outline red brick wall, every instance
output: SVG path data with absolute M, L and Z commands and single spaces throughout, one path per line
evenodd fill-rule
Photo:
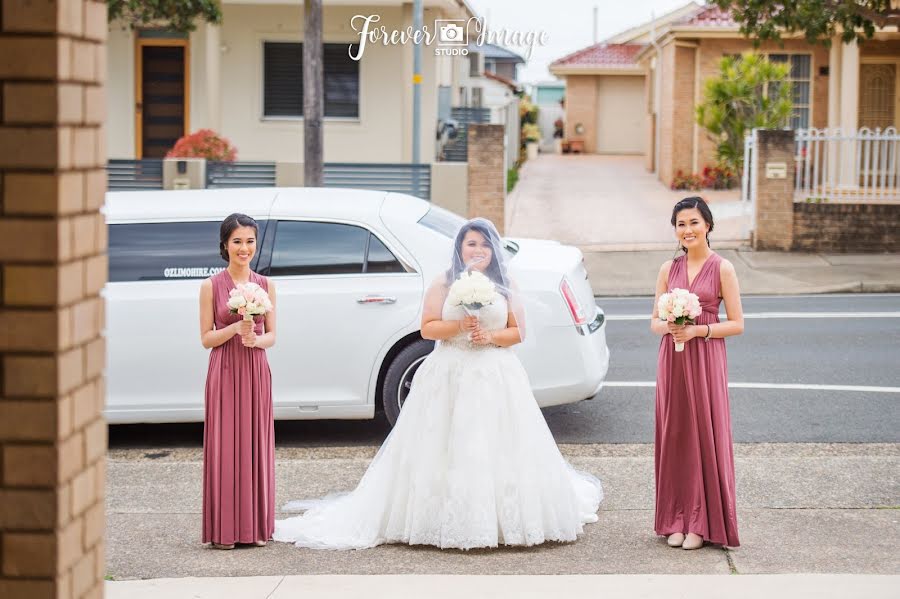
M 764 130 L 758 132 L 758 171 L 755 178 L 756 196 L 756 215 L 753 242 L 754 249 L 769 250 L 791 250 L 793 242 L 794 226 L 793 187 L 795 172 L 794 149 L 794 132 L 786 130 Z M 767 179 L 766 164 L 770 162 L 775 163 L 785 163 L 787 170 L 785 179 Z
M 829 252 L 838 253 L 849 252 L 870 253 L 891 252 L 900 252 L 900 204 L 861 204 L 827 203 L 823 204 L 809 203 L 795 203 L 793 214 L 793 238 L 792 249 L 802 251 Z
M 0 236 L 3 240 L 0 264 L 0 384 L 0 598 L 94 598 L 103 596 L 107 432 L 102 413 L 105 397 L 104 303 L 99 294 L 107 279 L 106 226 L 98 208 L 104 203 L 106 151 L 105 146 L 106 2 L 80 0 L 3 0 L 0 24 Z
M 479 124 L 468 126 L 468 218 L 483 217 L 492 221 L 502 235 L 505 229 L 505 195 L 506 175 L 504 155 L 504 125 Z
M 566 76 L 566 106 L 565 131 L 566 139 L 582 139 L 585 143 L 585 153 L 595 153 L 597 149 L 598 89 L 597 77 L 592 75 Z M 580 135 L 575 132 L 576 123 L 581 123 L 585 129 Z
M 678 46 L 673 41 L 662 48 L 662 104 L 658 126 L 660 127 L 660 159 L 659 172 L 660 180 L 669 186 L 678 170 L 691 172 L 693 147 L 695 48 Z

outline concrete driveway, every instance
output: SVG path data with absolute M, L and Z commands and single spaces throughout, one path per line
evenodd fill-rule
M 543 154 L 523 165 L 518 183 L 507 199 L 507 235 L 514 237 L 548 238 L 579 246 L 586 251 L 625 251 L 675 248 L 673 231 L 669 221 L 673 205 L 685 196 L 700 195 L 710 203 L 716 223 L 711 237 L 713 249 L 732 248 L 745 245 L 749 219 L 740 203 L 740 189 L 724 191 L 672 191 L 657 180 L 654 174 L 647 173 L 642 156 L 570 155 Z

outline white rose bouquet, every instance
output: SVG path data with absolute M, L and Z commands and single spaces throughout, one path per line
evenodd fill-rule
M 658 313 L 661 320 L 680 325 L 694 324 L 694 319 L 700 316 L 702 309 L 698 296 L 684 289 L 676 288 L 669 292 L 662 294 L 657 302 Z M 675 351 L 680 352 L 684 350 L 684 343 L 675 342 Z
M 273 306 L 267 292 L 260 286 L 251 282 L 238 285 L 230 291 L 227 304 L 232 314 L 240 314 L 244 320 L 252 320 L 254 316 L 261 315 L 271 310 Z
M 493 303 L 497 293 L 495 284 L 485 275 L 478 271 L 464 271 L 451 286 L 448 292 L 448 298 L 450 305 L 463 307 L 467 314 L 477 317 L 480 309 Z

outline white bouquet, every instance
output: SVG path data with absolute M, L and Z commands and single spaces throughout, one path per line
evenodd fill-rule
M 487 276 L 478 271 L 464 271 L 451 286 L 448 293 L 448 299 L 451 306 L 462 306 L 468 315 L 477 317 L 480 309 L 487 305 L 492 304 L 497 294 L 495 285 Z M 471 341 L 471 332 L 468 337 Z
M 249 281 L 248 283 L 238 285 L 230 291 L 227 304 L 232 314 L 240 314 L 244 320 L 252 320 L 254 316 L 264 314 L 272 309 L 272 303 L 266 291 L 258 285 Z
M 487 305 L 492 304 L 496 295 L 496 288 L 493 282 L 483 273 L 476 271 L 464 271 L 451 286 L 448 293 L 449 303 L 454 306 L 461 306 L 470 314 Z
M 659 318 L 665 321 L 680 325 L 693 324 L 695 318 L 699 317 L 702 312 L 702 308 L 698 296 L 684 289 L 674 288 L 671 292 L 662 294 L 657 303 Z M 675 342 L 675 351 L 680 352 L 684 350 L 684 343 Z

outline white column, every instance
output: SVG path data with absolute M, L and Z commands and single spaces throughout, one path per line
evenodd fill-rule
M 841 148 L 842 164 L 840 182 L 841 186 L 855 187 L 858 183 L 856 164 L 856 144 L 852 138 L 858 131 L 859 70 L 859 48 L 855 40 L 852 42 L 844 45 L 842 49 L 840 93 L 840 125 L 843 131 L 843 135 L 851 137 L 851 139 L 843 143 Z
M 828 103 L 828 111 L 827 128 L 835 128 L 840 126 L 840 108 L 841 72 L 842 49 L 843 43 L 838 36 L 832 39 L 832 44 L 830 49 L 829 64 Z
M 829 58 L 828 103 L 827 129 L 836 130 L 840 127 L 840 119 L 841 99 L 840 95 L 841 85 L 841 66 L 843 43 L 839 36 L 835 36 L 832 40 Z M 825 170 L 824 177 L 828 186 L 833 188 L 838 179 L 840 161 L 839 150 L 840 142 L 830 141 L 821 143 L 829 145 L 827 152 L 828 162 L 824 166 Z M 823 146 L 819 151 L 827 151 Z
M 205 26 L 206 30 L 205 59 L 205 67 L 207 115 L 207 121 L 210 128 L 217 132 L 221 133 L 221 68 L 222 58 L 221 27 L 207 23 Z

